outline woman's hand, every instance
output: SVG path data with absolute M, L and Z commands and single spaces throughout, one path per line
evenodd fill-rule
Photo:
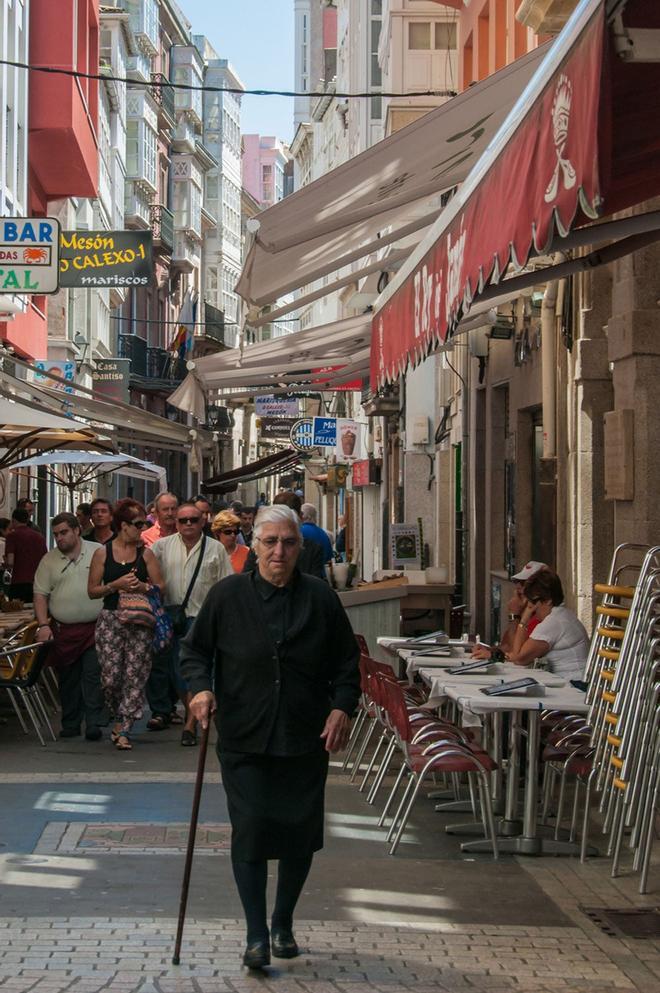
M 476 644 L 472 651 L 471 656 L 472 659 L 490 659 L 492 656 L 492 650 L 480 644 Z
M 137 578 L 135 574 L 132 572 L 113 580 L 111 585 L 115 591 L 141 592 L 143 591 L 139 588 L 143 586 Z
M 325 742 L 325 747 L 326 751 L 333 753 L 341 751 L 345 749 L 347 745 L 350 732 L 350 719 L 346 713 L 339 709 L 333 709 L 328 716 L 324 729 L 320 736 Z
M 203 730 L 208 726 L 209 718 L 216 710 L 216 702 L 214 694 L 210 691 L 202 691 L 193 696 L 189 703 L 189 708 L 194 717 L 201 725 Z

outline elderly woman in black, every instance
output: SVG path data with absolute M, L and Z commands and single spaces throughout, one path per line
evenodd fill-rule
M 322 580 L 300 573 L 295 565 L 302 543 L 299 517 L 287 506 L 261 508 L 255 520 L 253 545 L 257 554 L 257 570 L 228 577 L 211 589 L 193 627 L 181 644 L 181 667 L 193 696 L 189 706 L 204 728 L 217 708 L 218 751 L 232 828 L 232 865 L 247 924 L 247 945 L 243 960 L 248 968 L 259 969 L 270 963 L 270 956 L 294 958 L 299 952 L 293 933 L 293 911 L 310 869 L 314 852 L 323 846 L 323 806 L 329 754 L 345 748 L 351 718 L 359 697 L 359 651 L 347 617 L 336 594 Z M 277 891 L 269 935 L 266 908 L 267 859 L 279 859 Z

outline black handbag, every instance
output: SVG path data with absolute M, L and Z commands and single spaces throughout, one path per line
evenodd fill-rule
M 186 633 L 187 622 L 186 609 L 201 567 L 207 537 L 205 533 L 202 538 L 202 543 L 197 563 L 182 604 L 169 606 L 168 609 L 172 622 L 174 637 L 180 637 Z

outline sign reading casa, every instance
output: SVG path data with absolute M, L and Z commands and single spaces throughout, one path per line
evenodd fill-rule
M 0 292 L 21 294 L 48 294 L 57 292 L 58 286 L 60 225 L 55 218 L 0 218 Z

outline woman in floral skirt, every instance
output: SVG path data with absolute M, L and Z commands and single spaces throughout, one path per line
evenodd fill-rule
M 163 592 L 163 582 L 158 563 L 153 553 L 142 546 L 141 533 L 147 522 L 145 507 L 128 497 L 114 506 L 113 519 L 116 535 L 114 540 L 97 549 L 92 559 L 87 592 L 92 599 L 103 598 L 103 608 L 96 623 L 96 644 L 106 702 L 115 721 L 110 737 L 118 751 L 132 749 L 130 734 L 134 722 L 142 716 L 145 686 L 151 669 L 153 628 L 136 622 L 127 622 L 118 615 L 120 593 L 146 594 L 150 585 L 158 585 Z

